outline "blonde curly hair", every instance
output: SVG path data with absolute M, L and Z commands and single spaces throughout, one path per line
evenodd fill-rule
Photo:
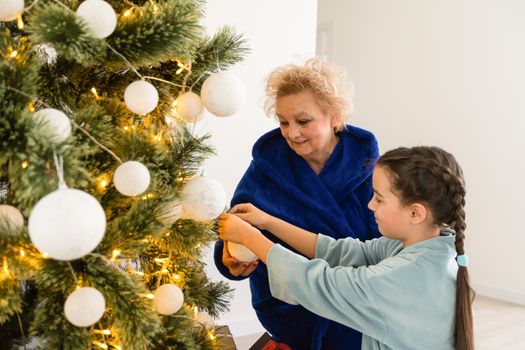
M 346 71 L 317 58 L 313 58 L 306 61 L 304 66 L 292 64 L 287 65 L 277 68 L 268 76 L 266 84 L 266 97 L 264 108 L 267 115 L 275 117 L 276 100 L 281 97 L 294 94 L 300 93 L 304 91 L 309 91 L 317 98 L 316 102 L 327 115 L 335 116 L 335 127 L 336 131 L 340 131 L 344 129 L 346 123 L 349 119 L 354 110 L 352 96 L 352 85 L 347 79 Z

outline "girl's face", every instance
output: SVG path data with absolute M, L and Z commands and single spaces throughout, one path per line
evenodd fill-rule
M 280 125 L 281 132 L 288 144 L 297 154 L 306 159 L 315 159 L 332 151 L 336 139 L 333 122 L 331 117 L 325 114 L 315 100 L 315 96 L 309 91 L 304 91 L 299 93 L 280 97 L 276 100 L 276 112 Z
M 393 192 L 390 180 L 390 176 L 386 170 L 380 166 L 376 166 L 372 177 L 374 194 L 367 207 L 374 212 L 374 216 L 381 234 L 389 238 L 404 240 L 410 230 L 410 226 L 411 209 L 407 206 L 403 206 L 397 195 Z

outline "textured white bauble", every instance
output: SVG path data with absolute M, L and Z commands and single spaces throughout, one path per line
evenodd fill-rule
M 77 16 L 81 17 L 86 21 L 93 36 L 97 38 L 105 38 L 111 35 L 115 30 L 117 23 L 117 17 L 115 12 L 111 5 L 105 1 L 101 0 L 86 0 L 80 4 L 76 12 Z
M 201 95 L 202 101 L 207 110 L 213 114 L 221 117 L 234 115 L 240 108 L 245 98 L 245 92 L 243 84 L 237 76 L 228 71 L 220 71 L 209 76 L 203 84 L 201 90 Z
M 24 225 L 24 218 L 21 212 L 15 207 L 9 205 L 0 205 L 0 221 L 7 225 L 10 230 L 10 233 L 15 234 L 19 233 L 22 229 Z
M 81 258 L 94 250 L 103 238 L 106 225 L 106 219 L 104 211 L 99 202 L 92 195 L 80 190 L 67 188 L 58 190 L 50 193 L 38 201 L 29 216 L 28 225 L 29 236 L 33 244 L 42 252 L 47 253 L 50 258 L 66 261 Z
M 187 122 L 191 123 L 199 121 L 204 116 L 203 111 L 203 105 L 200 97 L 196 94 L 190 91 L 180 95 L 177 99 L 177 106 L 176 110 L 178 116 L 182 118 Z
M 24 6 L 24 0 L 0 0 L 0 21 L 4 21 L 6 22 L 14 20 L 23 12 Z
M 70 294 L 66 300 L 64 307 L 65 317 L 74 325 L 80 327 L 87 327 L 92 325 L 98 321 L 103 315 L 105 308 L 105 300 L 102 294 L 97 289 L 90 287 L 82 287 Z
M 156 218 L 162 223 L 166 225 L 171 225 L 181 218 L 182 210 L 182 204 L 178 201 L 171 201 L 161 205 L 158 209 L 156 213 Z
M 182 290 L 177 286 L 173 284 L 164 284 L 157 289 L 154 294 L 154 305 L 157 312 L 164 315 L 170 315 L 175 313 L 180 310 L 184 302 L 184 296 Z
M 127 161 L 118 166 L 114 173 L 113 180 L 116 189 L 122 194 L 128 196 L 134 196 L 139 195 L 146 191 L 150 184 L 150 173 L 146 166 L 137 161 Z
M 124 95 L 125 102 L 128 108 L 133 112 L 139 114 L 145 114 L 149 113 L 155 109 L 158 103 L 159 97 L 157 89 L 150 83 L 142 80 L 138 80 L 130 84 L 126 89 Z
M 208 221 L 217 218 L 221 212 L 225 209 L 227 200 L 226 193 L 222 185 L 214 178 L 207 176 L 198 176 L 187 183 L 182 192 L 182 201 L 185 219 L 186 218 L 192 219 L 198 221 Z
M 67 139 L 71 134 L 71 123 L 68 117 L 62 112 L 56 109 L 50 108 L 46 108 L 38 111 L 34 114 L 34 118 L 36 119 L 37 123 L 42 123 L 45 129 L 50 133 L 51 137 L 51 141 L 57 143 L 61 142 Z
M 204 326 L 206 328 L 212 328 L 214 325 L 214 319 L 206 312 L 198 312 L 197 317 L 196 316 L 197 322 L 198 322 Z
M 252 251 L 243 245 L 231 242 L 227 242 L 228 248 L 229 253 L 230 251 L 231 256 L 235 257 L 238 261 L 245 262 L 251 262 L 257 260 L 258 258 Z

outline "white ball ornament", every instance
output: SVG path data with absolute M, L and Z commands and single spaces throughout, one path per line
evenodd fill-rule
M 230 252 L 231 256 L 235 257 L 238 261 L 245 262 L 251 262 L 257 260 L 258 258 L 252 251 L 243 245 L 231 242 L 228 242 L 228 251 Z
M 201 92 L 202 101 L 207 110 L 213 114 L 221 117 L 234 115 L 240 108 L 245 98 L 245 92 L 243 84 L 237 76 L 228 71 L 220 71 L 209 76 L 202 85 Z
M 140 114 L 147 114 L 154 110 L 157 106 L 159 98 L 158 92 L 156 88 L 150 83 L 142 80 L 138 80 L 130 84 L 126 89 L 124 95 L 125 103 L 130 110 L 135 113 Z
M 226 193 L 222 185 L 214 178 L 207 176 L 198 176 L 187 183 L 183 189 L 182 194 L 182 201 L 185 218 L 192 219 L 198 221 L 207 221 L 215 219 L 225 209 L 227 200 Z
M 82 287 L 70 294 L 66 300 L 64 307 L 65 315 L 69 322 L 78 327 L 87 327 L 92 325 L 98 321 L 103 316 L 105 308 L 105 300 L 102 294 L 97 289 L 90 287 Z
M 58 260 L 67 261 L 80 258 L 90 253 L 98 246 L 104 235 L 106 224 L 105 212 L 99 202 L 92 195 L 80 190 L 66 188 L 51 192 L 37 202 L 29 217 L 28 226 L 29 235 L 32 242 L 41 252 L 47 253 L 50 258 Z
M 182 206 L 180 202 L 176 201 L 170 201 L 160 206 L 156 214 L 156 218 L 162 223 L 166 225 L 171 225 L 181 218 L 182 212 Z
M 211 328 L 213 327 L 215 322 L 213 318 L 206 312 L 203 311 L 198 313 L 196 318 L 198 323 L 199 322 L 201 324 L 206 328 Z
M 163 315 L 170 315 L 175 313 L 180 310 L 184 302 L 184 296 L 182 290 L 177 286 L 173 284 L 164 284 L 157 289 L 154 294 L 154 305 L 157 312 Z
M 177 114 L 187 122 L 191 123 L 196 122 L 202 119 L 204 115 L 204 109 L 200 96 L 190 91 L 180 95 L 177 99 L 177 109 L 176 107 Z
M 117 17 L 115 12 L 111 5 L 105 1 L 101 0 L 86 0 L 80 4 L 76 12 L 77 16 L 83 18 L 88 24 L 91 34 L 96 38 L 105 38 L 111 35 L 115 30 L 117 23 Z
M 151 177 L 148 168 L 138 161 L 127 161 L 118 166 L 114 173 L 113 180 L 115 186 L 118 191 L 124 195 L 129 196 L 134 196 L 139 195 L 146 191 L 150 184 Z
M 67 139 L 71 134 L 71 123 L 68 117 L 62 112 L 56 109 L 50 108 L 46 108 L 40 110 L 35 113 L 34 117 L 37 123 L 42 123 L 45 129 L 47 129 L 51 136 L 51 141 L 55 143 L 61 142 Z
M 24 0 L 0 0 L 0 21 L 8 22 L 14 20 L 23 12 L 24 6 Z
M 12 206 L 8 205 L 0 205 L 0 221 L 7 225 L 7 227 L 12 231 L 9 233 L 15 234 L 19 233 L 22 229 L 24 225 L 24 218 L 21 212 L 16 208 Z

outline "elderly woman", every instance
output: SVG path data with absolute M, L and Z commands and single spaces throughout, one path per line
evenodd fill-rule
M 280 126 L 264 135 L 253 146 L 253 160 L 236 189 L 231 205 L 248 202 L 273 215 L 310 231 L 323 233 L 335 238 L 352 237 L 367 240 L 380 236 L 372 214 L 366 206 L 372 196 L 371 179 L 374 164 L 378 156 L 377 142 L 373 134 L 365 130 L 345 124 L 353 109 L 350 92 L 344 72 L 318 59 L 311 59 L 303 66 L 289 65 L 276 69 L 268 78 L 266 90 L 267 95 L 266 112 L 278 119 Z M 238 261 L 230 255 L 225 243 L 219 239 L 215 247 L 215 262 L 221 273 L 229 279 L 240 280 L 249 276 L 253 306 L 261 323 L 272 336 L 272 340 L 264 349 L 333 349 L 361 349 L 361 334 L 354 330 L 316 315 L 297 305 L 289 305 L 272 297 L 269 287 L 267 268 L 263 263 Z M 269 232 L 264 233 L 270 239 L 292 249 Z

